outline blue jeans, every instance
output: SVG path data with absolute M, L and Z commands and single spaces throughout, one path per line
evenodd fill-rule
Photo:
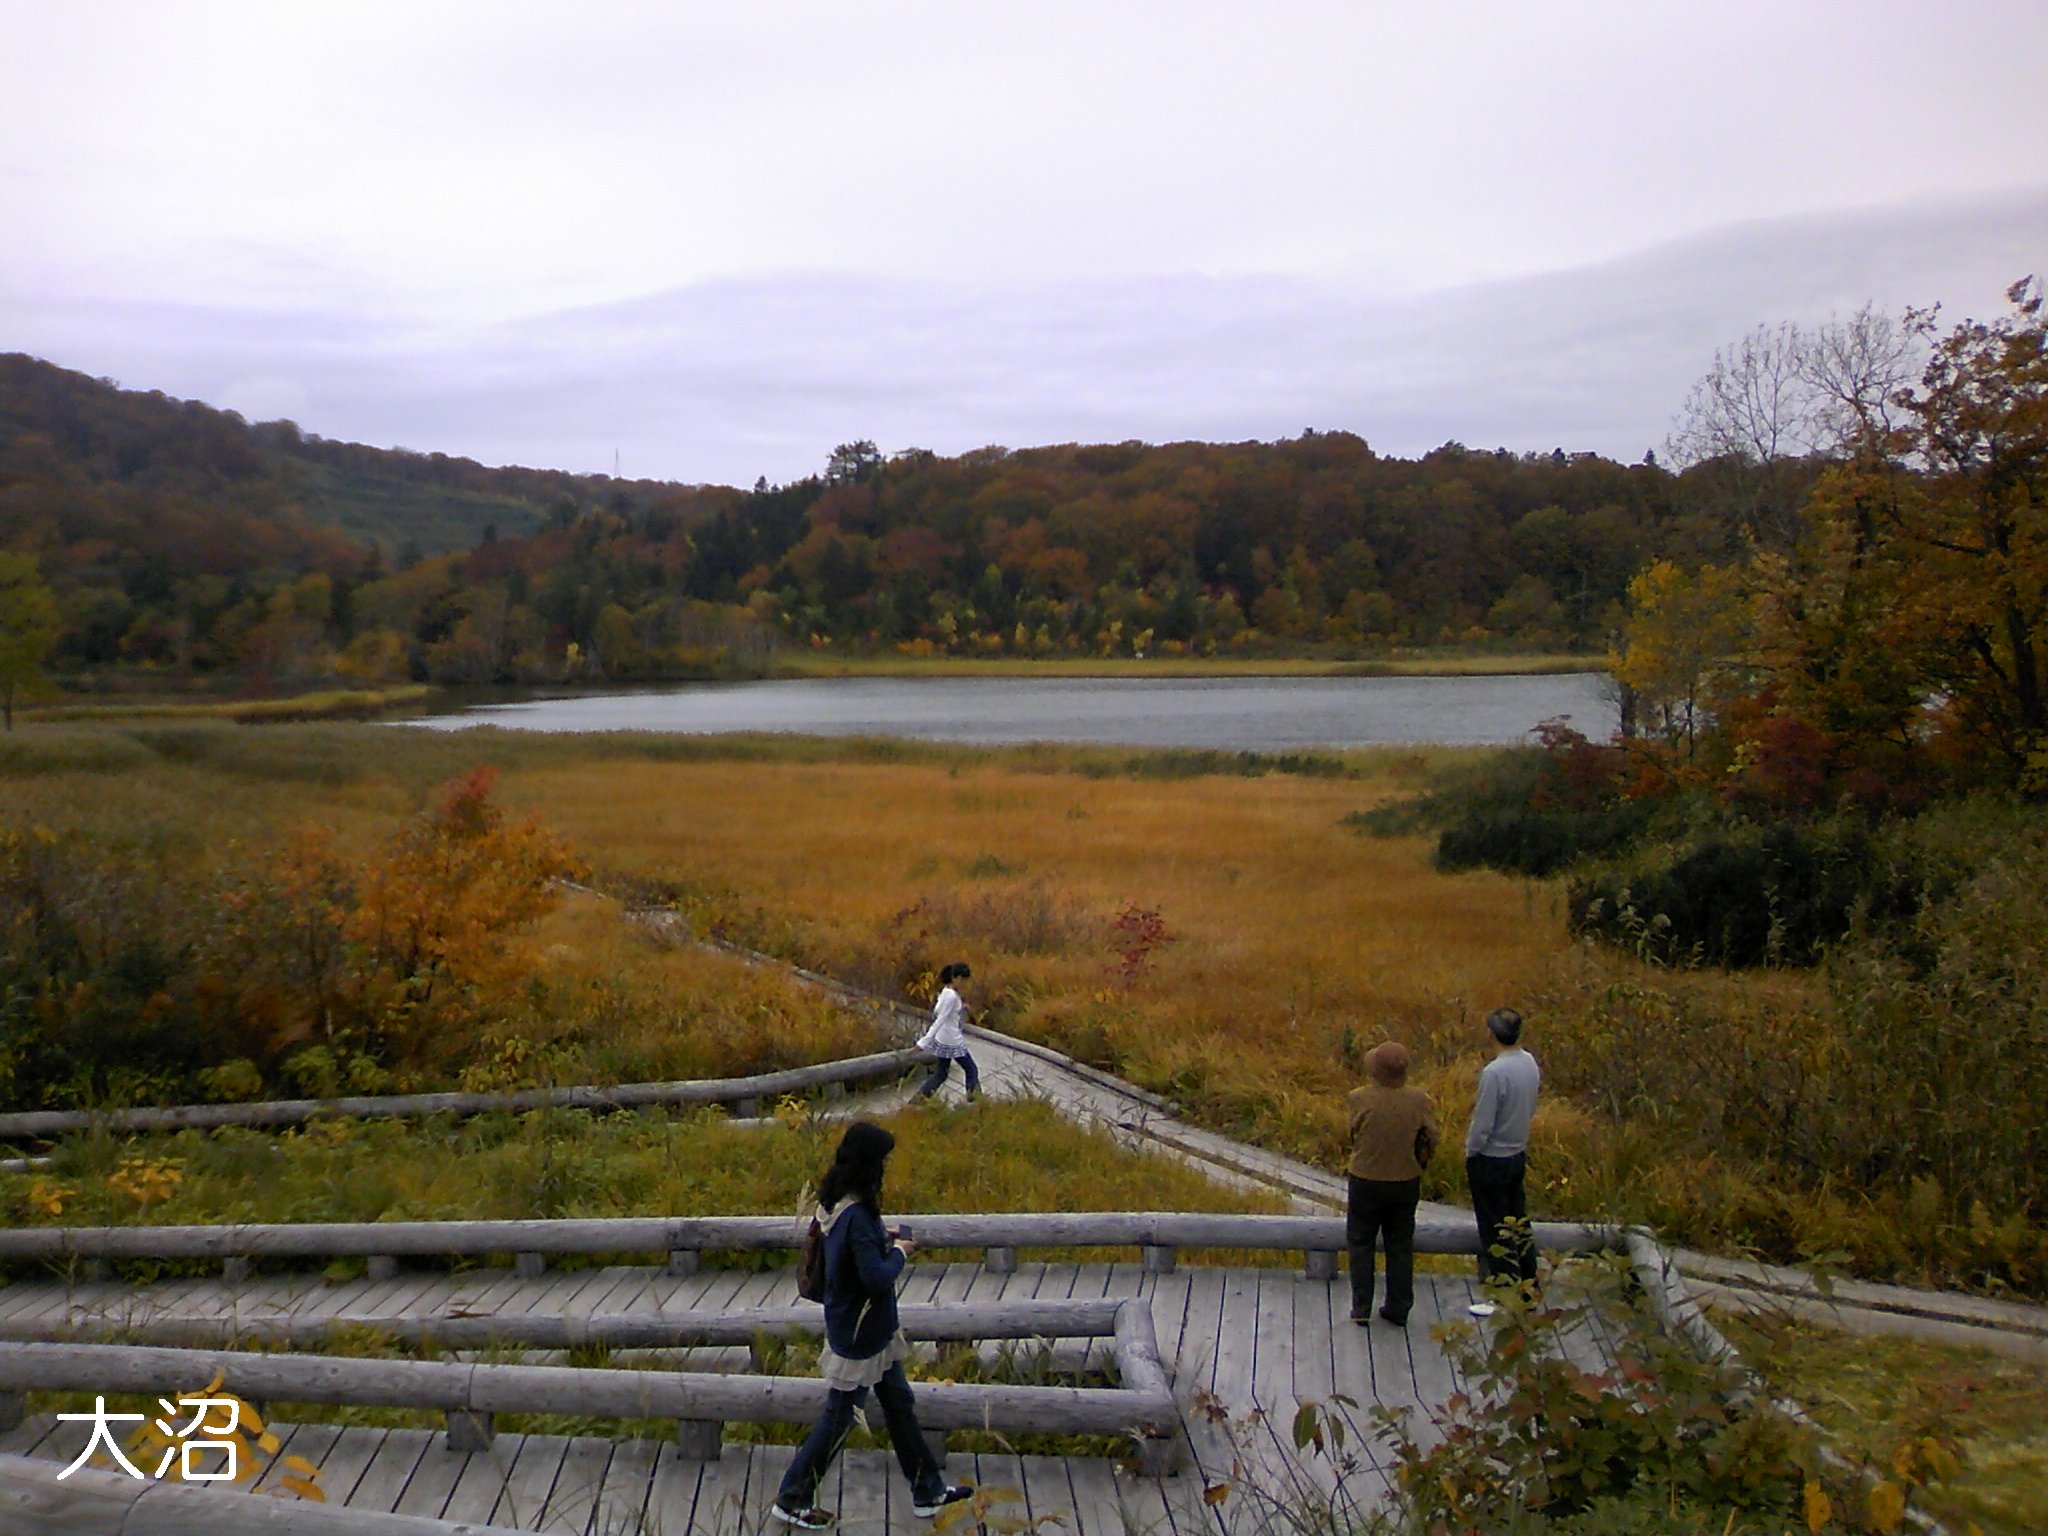
M 856 1409 L 867 1399 L 868 1388 L 829 1392 L 827 1407 L 798 1450 L 781 1483 L 776 1502 L 786 1509 L 801 1510 L 814 1504 L 819 1483 L 849 1433 Z M 874 1387 L 898 1462 L 912 1487 L 913 1497 L 923 1502 L 935 1501 L 947 1486 L 942 1472 L 917 1423 L 911 1389 L 900 1364 L 892 1365 Z
M 958 1059 L 964 1070 L 966 1091 L 971 1096 L 979 1095 L 980 1087 L 980 1078 L 977 1065 L 971 1055 L 964 1053 L 957 1058 L 940 1057 L 934 1065 L 928 1077 L 918 1091 L 917 1097 L 927 1097 L 935 1093 L 948 1077 L 953 1060 Z

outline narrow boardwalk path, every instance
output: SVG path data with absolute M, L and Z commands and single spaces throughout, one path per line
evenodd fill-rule
M 1347 1281 L 1310 1280 L 1297 1270 L 1188 1268 L 1155 1275 L 1135 1263 L 1026 1263 L 1003 1275 L 974 1264 L 915 1264 L 904 1286 L 907 1301 L 1139 1296 L 1148 1300 L 1188 1437 L 1191 1465 L 1175 1476 L 1142 1478 L 1101 1457 L 953 1451 L 949 1472 L 983 1486 L 1012 1490 L 1000 1512 L 1035 1520 L 1051 1516 L 1072 1536 L 1223 1536 L 1250 1523 L 1248 1507 L 1299 1477 L 1327 1492 L 1338 1483 L 1337 1465 L 1295 1455 L 1287 1435 L 1298 1406 L 1344 1395 L 1354 1463 L 1344 1482 L 1355 1499 L 1379 1500 L 1386 1488 L 1364 1420 L 1371 1406 L 1440 1403 L 1450 1387 L 1449 1368 L 1426 1328 L 1441 1317 L 1462 1320 L 1472 1286 L 1463 1276 L 1418 1276 L 1418 1309 L 1407 1330 L 1349 1323 Z M 584 1536 L 704 1536 L 772 1529 L 767 1512 L 790 1448 L 729 1442 L 716 1462 L 682 1459 L 672 1442 L 542 1434 L 501 1434 L 488 1452 L 452 1454 L 434 1429 L 285 1425 L 285 1451 L 315 1463 L 332 1503 Z M 528 1313 L 572 1316 L 633 1311 L 677 1319 L 697 1309 L 788 1303 L 795 1295 L 791 1272 L 712 1270 L 681 1278 L 643 1267 L 580 1268 L 522 1281 L 503 1271 L 404 1275 L 393 1281 L 328 1284 L 316 1276 L 263 1276 L 238 1283 L 189 1280 L 156 1285 L 19 1283 L 0 1288 L 0 1327 L 13 1336 L 166 1318 L 377 1317 Z M 917 1531 L 901 1476 L 886 1450 L 849 1452 L 822 1498 L 843 1510 L 842 1529 L 860 1533 Z M 40 1414 L 0 1439 L 0 1450 L 71 1461 L 85 1442 L 83 1426 Z M 744 1351 L 677 1351 L 698 1369 L 741 1365 Z M 1205 1489 L 1233 1484 L 1220 1505 L 1205 1500 Z

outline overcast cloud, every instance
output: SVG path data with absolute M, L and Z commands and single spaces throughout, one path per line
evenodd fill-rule
M 1719 346 L 1759 323 L 1939 301 L 1952 316 L 1995 312 L 2007 282 L 2048 266 L 2048 9 L 2034 0 L 1933 3 L 1244 3 L 822 4 L 292 4 L 0 0 L 0 347 L 342 438 L 582 470 L 742 483 L 808 474 L 842 440 L 941 450 L 1079 440 L 1260 439 L 1340 426 L 1405 455 L 1445 442 L 1642 456 Z

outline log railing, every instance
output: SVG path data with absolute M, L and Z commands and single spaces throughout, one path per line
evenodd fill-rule
M 497 1413 L 571 1413 L 596 1417 L 676 1420 L 682 1454 L 715 1458 L 726 1422 L 811 1422 L 824 1407 L 828 1386 L 819 1379 L 758 1375 L 281 1354 L 123 1344 L 35 1342 L 0 1344 L 0 1429 L 20 1420 L 31 1391 L 169 1394 L 220 1378 L 225 1390 L 247 1401 L 430 1409 L 446 1414 L 450 1450 L 477 1450 L 489 1445 Z M 918 1385 L 919 1419 L 930 1430 L 985 1428 L 998 1431 L 1129 1436 L 1152 1469 L 1165 1471 L 1175 1462 L 1179 1418 L 1157 1347 L 1149 1300 L 1134 1297 L 1116 1303 L 1014 1302 L 989 1307 L 905 1308 L 905 1329 L 912 1337 L 1015 1338 L 1110 1337 L 1120 1385 L 1112 1388 L 929 1382 Z M 791 1331 L 804 1322 L 818 1326 L 815 1309 L 806 1317 L 793 1311 L 774 1321 Z M 705 1331 L 671 1321 L 666 1329 L 678 1337 Z
M 0 1114 L 0 1139 L 50 1138 L 85 1130 L 131 1133 L 199 1128 L 292 1126 L 327 1117 L 390 1118 L 453 1114 L 462 1116 L 556 1108 L 605 1112 L 653 1106 L 731 1105 L 742 1119 L 758 1114 L 761 1105 L 786 1095 L 845 1089 L 846 1084 L 896 1076 L 934 1060 L 926 1053 L 907 1048 L 746 1077 L 492 1092 L 454 1092 L 79 1111 L 25 1111 Z
M 254 1260 L 367 1258 L 374 1276 L 389 1275 L 399 1258 L 477 1260 L 510 1253 L 523 1273 L 539 1275 L 549 1256 L 665 1254 L 671 1274 L 693 1273 L 704 1251 L 791 1250 L 802 1243 L 799 1225 L 784 1216 L 710 1216 L 350 1223 L 18 1228 L 0 1231 L 0 1264 L 90 1265 L 137 1259 L 222 1262 L 233 1279 Z M 1018 1249 L 1138 1248 L 1148 1271 L 1171 1272 L 1181 1248 L 1302 1252 L 1311 1278 L 1330 1278 L 1345 1244 L 1343 1218 L 1188 1212 L 908 1214 L 921 1248 L 981 1250 L 991 1272 L 1013 1271 Z M 1553 1251 L 1590 1251 L 1619 1246 L 1616 1229 L 1593 1224 L 1534 1223 L 1537 1246 Z M 1479 1236 L 1471 1219 L 1422 1219 L 1416 1224 L 1415 1247 L 1425 1253 L 1477 1253 Z

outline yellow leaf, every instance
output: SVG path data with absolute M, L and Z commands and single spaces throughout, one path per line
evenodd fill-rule
M 293 1453 L 283 1458 L 282 1465 L 287 1471 L 296 1472 L 309 1479 L 319 1476 L 317 1468 L 304 1457 Z
M 285 1477 L 280 1479 L 280 1486 L 299 1497 L 310 1501 L 322 1503 L 326 1502 L 324 1491 L 311 1482 L 295 1477 Z
M 1809 1480 L 1805 1484 L 1803 1502 L 1803 1516 L 1810 1533 L 1819 1533 L 1832 1519 L 1832 1506 L 1827 1494 L 1817 1482 Z
M 260 1449 L 267 1455 L 275 1455 L 280 1448 L 281 1442 L 275 1434 L 267 1430 L 263 1430 L 258 1437 L 257 1442 Z
M 1220 1505 L 1226 1501 L 1233 1491 L 1232 1485 L 1226 1482 L 1219 1482 L 1205 1488 L 1203 1496 L 1205 1504 L 1212 1507 Z
M 1869 1519 L 1872 1526 L 1885 1536 L 1896 1530 L 1903 1518 L 1905 1506 L 1904 1494 L 1897 1485 L 1885 1480 L 1880 1480 L 1870 1488 L 1867 1501 Z

